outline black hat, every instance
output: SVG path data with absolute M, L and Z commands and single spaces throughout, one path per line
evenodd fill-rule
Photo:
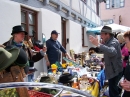
M 24 32 L 26 36 L 28 34 L 21 25 L 17 25 L 19 26 L 15 26 L 12 28 L 12 32 L 11 35 L 16 34 L 14 33 Z
M 28 58 L 26 52 L 21 48 L 19 48 L 20 50 L 18 57 L 15 62 L 17 66 L 18 65 L 22 67 L 27 66 L 25 65 L 29 65 Z
M 66 83 L 73 82 L 72 78 L 73 80 L 73 78 L 72 74 L 68 73 L 66 73 L 62 74 L 59 78 L 59 82 L 64 83 Z
M 104 26 L 101 31 L 101 33 L 107 33 L 114 34 L 112 32 L 112 28 L 108 26 Z
M 53 34 L 61 34 L 59 33 L 55 30 L 54 30 L 50 33 Z
M 8 51 L 12 49 L 12 48 L 16 48 L 19 49 L 19 52 L 15 61 L 14 62 L 15 64 L 23 67 L 23 66 L 27 65 L 28 61 L 27 55 L 25 51 L 21 48 L 15 47 L 17 46 L 9 45 L 11 46 L 7 46 L 4 48 Z
M 42 44 L 40 40 L 36 40 L 35 42 L 34 40 L 34 45 L 41 49 L 43 49 L 43 42 Z

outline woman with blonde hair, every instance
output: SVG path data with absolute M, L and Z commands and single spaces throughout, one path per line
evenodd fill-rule
M 128 49 L 127 49 L 124 37 L 124 34 L 123 33 L 119 33 L 117 36 L 117 38 L 121 46 L 121 50 L 123 62 L 123 73 L 124 75 L 125 68 L 127 63 L 128 57 L 129 56 Z
M 121 44 L 125 43 L 124 37 L 123 36 L 124 34 L 123 33 L 119 33 L 117 36 L 117 38 L 120 44 L 121 42 Z

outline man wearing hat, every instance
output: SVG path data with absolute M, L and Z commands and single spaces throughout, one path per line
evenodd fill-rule
M 49 65 L 54 64 L 57 62 L 60 62 L 61 56 L 61 51 L 70 59 L 71 59 L 70 55 L 66 52 L 65 48 L 61 45 L 59 41 L 57 40 L 58 36 L 59 33 L 55 30 L 54 29 L 51 33 L 51 35 L 50 40 L 49 38 L 46 42 L 47 50 L 48 61 L 47 59 L 48 65 L 48 69 L 49 67 Z
M 122 59 L 120 45 L 117 39 L 114 38 L 114 34 L 112 33 L 112 29 L 110 27 L 106 26 L 104 26 L 101 31 L 102 44 L 101 42 L 100 44 L 98 38 L 90 35 L 89 38 L 90 42 L 94 45 L 98 47 L 100 51 L 104 54 L 105 68 L 105 74 L 107 81 L 108 79 L 109 85 L 109 93 L 110 97 L 120 97 L 119 94 L 120 96 L 120 92 L 118 86 L 117 86 L 120 79 L 121 78 L 123 69 L 122 64 Z
M 29 66 L 31 66 L 31 71 L 33 68 L 35 71 L 34 67 L 34 62 L 36 62 L 43 58 L 46 54 L 46 47 L 45 47 L 39 51 L 40 52 L 35 55 L 33 55 L 33 53 L 31 49 L 24 44 L 24 40 L 25 36 L 26 35 L 28 34 L 21 25 L 16 25 L 18 26 L 14 26 L 12 29 L 12 33 L 10 34 L 14 37 L 11 37 L 9 41 L 6 42 L 2 45 L 7 46 L 15 46 L 20 49 L 23 49 L 24 52 L 20 55 L 24 55 L 22 54 L 25 53 L 27 57 L 28 61 L 26 62 L 25 60 L 26 63 L 22 63 L 25 62 L 21 60 L 23 59 L 21 58 L 25 58 L 25 56 L 22 56 L 16 64 L 19 64 L 17 65 L 25 67 L 24 70 L 25 68 L 25 73 L 27 73 L 28 75 L 29 70 Z M 32 72 L 31 79 L 28 79 L 30 82 L 33 78 L 34 74 Z

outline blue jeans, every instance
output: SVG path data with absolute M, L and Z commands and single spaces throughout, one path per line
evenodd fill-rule
M 116 76 L 115 77 L 108 80 L 109 82 L 109 93 L 110 97 L 120 97 L 120 94 L 121 90 L 120 92 L 118 85 L 117 87 L 119 80 L 120 80 L 122 76 L 122 72 L 120 73 Z
M 30 74 L 28 76 L 28 82 L 33 82 L 34 80 L 34 73 Z

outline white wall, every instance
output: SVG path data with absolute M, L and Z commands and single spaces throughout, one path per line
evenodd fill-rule
M 9 0 L 0 0 L 0 44 L 2 44 L 7 41 L 8 41 L 11 36 L 12 28 L 13 26 L 20 25 L 21 23 L 21 17 L 20 4 L 15 2 L 13 2 Z
M 93 46 L 95 45 L 91 45 L 93 44 L 89 41 L 89 35 L 95 35 L 91 33 L 87 33 L 86 30 L 87 32 L 87 28 L 85 28 L 84 31 L 84 45 L 89 47 L 88 48 L 88 49 Z
M 92 17 L 92 21 L 95 22 L 95 14 L 96 13 L 92 12 L 92 16 L 90 17 Z
M 68 37 L 69 41 L 69 43 L 66 44 L 66 49 L 68 53 L 70 49 L 70 40 L 69 37 L 70 39 L 70 23 L 68 19 L 66 22 L 66 40 Z
M 79 6 L 79 0 L 72 0 L 72 9 L 80 13 L 80 6 L 79 8 L 80 4 Z
M 42 40 L 42 33 L 44 33 L 46 37 L 46 40 L 50 38 L 51 32 L 53 30 L 57 30 L 60 34 L 61 32 L 61 16 L 53 12 L 46 9 L 40 9 L 39 13 L 38 14 L 38 39 L 41 40 Z M 41 73 L 39 72 L 47 72 L 46 64 L 45 59 L 41 60 L 39 62 L 35 63 L 35 67 L 39 69 L 38 70 L 35 74 L 35 78 L 36 77 Z M 58 39 L 61 43 L 61 33 L 58 38 Z
M 45 9 L 41 9 L 38 15 L 38 19 L 39 17 L 38 22 L 38 38 L 40 39 L 43 37 L 41 36 L 43 32 L 46 36 L 46 39 L 49 39 L 51 34 L 52 29 L 53 30 L 57 30 L 60 34 L 61 32 L 61 16 L 49 10 Z M 61 43 L 61 33 L 58 38 L 58 39 Z
M 84 3 L 81 1 L 79 1 L 80 9 L 80 14 L 84 16 Z
M 94 7 L 95 3 L 95 2 L 91 1 L 91 7 L 94 11 L 95 9 Z
M 91 7 L 91 0 L 87 0 L 87 5 Z
M 66 37 L 69 38 L 69 44 L 67 44 L 67 50 L 73 49 L 75 52 L 76 53 L 80 53 L 87 50 L 89 48 L 85 47 L 82 47 L 82 29 L 81 25 L 70 20 L 68 20 L 67 23 L 66 30 L 67 32 Z
M 87 12 L 87 8 L 85 4 L 84 5 L 84 17 L 86 17 Z
M 91 11 L 87 6 L 87 11 L 86 18 L 90 20 L 91 20 Z
M 60 0 L 60 1 L 68 6 L 70 6 L 70 0 Z

